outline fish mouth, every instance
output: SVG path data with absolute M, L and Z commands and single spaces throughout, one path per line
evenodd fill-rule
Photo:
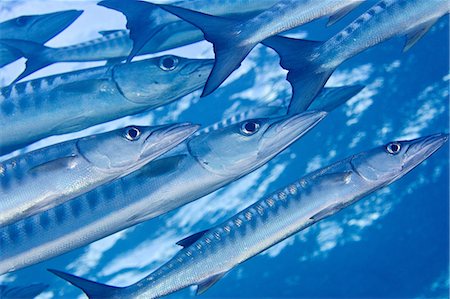
M 146 137 L 144 141 L 144 145 L 141 157 L 151 158 L 159 156 L 173 148 L 185 140 L 198 130 L 200 126 L 195 124 L 187 123 L 179 123 L 177 124 L 165 125 L 161 126 L 156 129 L 152 130 Z
M 262 149 L 261 154 L 263 155 L 272 154 L 286 148 L 291 144 L 300 138 L 319 123 L 329 113 L 322 111 L 308 111 L 303 113 L 281 117 L 279 120 L 270 125 L 263 134 L 261 148 Z
M 65 29 L 75 21 L 83 12 L 82 10 L 67 10 L 46 14 L 41 16 L 41 18 L 37 19 L 33 25 L 39 25 L 42 23 L 56 31 L 53 33 L 56 35 Z
M 404 169 L 410 170 L 425 160 L 442 147 L 449 139 L 449 134 L 441 133 L 436 134 L 416 139 L 409 142 L 409 146 L 405 154 Z

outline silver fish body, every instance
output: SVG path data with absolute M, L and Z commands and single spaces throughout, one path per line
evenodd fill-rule
M 359 17 L 340 32 L 324 43 L 318 50 L 320 53 L 318 60 L 322 63 L 324 68 L 335 68 L 346 60 L 371 47 L 394 36 L 409 35 L 405 50 L 409 49 L 422 35 L 426 33 L 433 24 L 444 15 L 449 13 L 449 5 L 446 1 L 436 0 L 427 1 L 413 0 L 384 0 L 379 2 Z M 413 43 L 409 46 L 408 41 Z
M 221 18 L 180 7 L 169 5 L 159 5 L 164 9 L 200 28 L 204 33 L 205 39 L 214 44 L 215 64 L 203 91 L 203 96 L 210 94 L 222 84 L 234 70 L 238 69 L 241 63 L 257 44 L 270 37 L 325 16 L 331 16 L 330 23 L 334 22 L 342 17 L 363 1 L 359 0 L 349 0 L 345 1 L 335 0 L 318 1 L 314 0 L 282 0 L 254 17 L 243 21 Z
M 101 298 L 102 296 L 110 298 L 158 298 L 192 285 L 198 285 L 197 293 L 203 293 L 229 271 L 236 266 L 305 228 L 338 212 L 352 203 L 400 178 L 426 159 L 443 145 L 448 140 L 448 135 L 438 134 L 415 140 L 393 142 L 366 152 L 360 153 L 316 171 L 255 203 L 224 222 L 208 230 L 187 238 L 177 243 L 185 248 L 181 250 L 167 263 L 143 279 L 128 287 L 112 287 L 100 284 L 58 271 L 51 270 L 52 272 L 80 288 L 91 298 Z
M 74 10 L 68 10 L 40 15 L 26 15 L 5 21 L 0 24 L 0 39 L 16 39 L 25 40 L 41 44 L 43 44 L 61 32 L 71 24 L 81 15 L 82 11 Z M 22 56 L 16 51 L 0 43 L 0 68 L 20 58 Z
M 103 36 L 98 38 L 78 44 L 56 48 L 48 47 L 16 37 L 7 37 L 0 41 L 0 45 L 13 49 L 28 59 L 25 70 L 13 81 L 15 82 L 48 65 L 59 62 L 77 62 L 107 60 L 113 64 L 121 61 L 130 55 L 157 53 L 203 40 L 203 35 L 199 29 L 192 25 L 183 21 L 176 17 L 149 3 L 138 1 L 129 1 L 125 2 L 115 1 L 102 1 L 101 5 L 122 11 L 129 19 L 127 26 L 133 29 L 130 37 L 128 30 L 111 30 L 98 32 Z M 250 0 L 225 2 L 197 0 L 181 2 L 180 4 L 218 15 L 238 18 L 256 14 L 276 2 L 275 0 L 264 0 L 260 1 Z M 138 39 L 140 44 L 138 52 L 133 52 L 133 38 Z M 143 30 L 150 30 L 141 32 Z
M 21 155 L 0 163 L 0 227 L 49 209 L 113 180 L 126 175 L 138 169 L 152 160 L 173 148 L 192 134 L 199 127 L 189 124 L 176 124 L 156 127 L 129 127 L 73 140 L 54 145 Z
M 53 208 L 11 224 L 0 228 L 0 273 L 13 271 L 59 255 L 179 207 L 210 193 L 260 167 L 295 141 L 317 124 L 326 114 L 321 112 L 307 112 L 300 115 L 270 119 L 248 120 L 193 137 L 169 153 L 126 176 Z
M 203 85 L 212 66 L 212 60 L 205 60 L 190 59 L 172 56 L 163 56 L 131 63 L 101 67 L 78 71 L 34 80 L 16 84 L 1 89 L 0 102 L 0 154 L 4 154 L 20 148 L 46 137 L 78 131 L 91 126 L 165 105 L 199 88 Z
M 134 41 L 133 50 L 127 54 L 130 58 L 138 54 L 154 53 L 182 46 L 203 40 L 203 33 L 196 27 L 188 23 L 150 3 L 139 1 L 124 3 L 114 1 L 100 1 L 99 5 L 114 9 L 123 13 L 127 19 L 127 26 L 130 30 L 130 38 Z M 231 18 L 240 19 L 247 18 L 255 15 L 275 4 L 278 0 L 263 0 L 259 1 L 251 0 L 238 0 L 216 1 L 194 0 L 192 1 L 179 1 L 173 3 L 185 8 L 195 10 L 214 15 Z
M 427 1 L 415 0 L 382 0 L 376 4 L 341 31 L 325 42 L 301 40 L 277 36 L 267 39 L 263 43 L 277 51 L 281 58 L 280 65 L 289 71 L 286 79 L 292 84 L 293 94 L 288 113 L 299 113 L 307 109 L 323 87 L 336 68 L 345 61 L 371 47 L 396 36 L 406 35 L 405 52 L 409 49 L 426 34 L 439 18 L 449 13 L 449 6 L 446 1 L 436 0 Z

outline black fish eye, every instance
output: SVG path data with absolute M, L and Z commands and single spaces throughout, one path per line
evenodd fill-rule
M 393 154 L 394 155 L 399 153 L 401 149 L 401 145 L 398 143 L 391 143 L 386 146 L 386 149 L 389 154 Z
M 170 71 L 175 69 L 178 63 L 178 59 L 176 57 L 170 56 L 164 56 L 166 57 L 162 57 L 160 61 L 160 68 L 165 71 Z
M 19 26 L 24 26 L 26 23 L 26 18 L 23 16 L 19 17 L 16 20 L 16 24 Z
M 260 126 L 259 123 L 252 121 L 247 121 L 249 122 L 244 122 L 241 126 L 241 132 L 246 135 L 252 135 L 256 133 L 259 129 Z
M 125 138 L 130 141 L 134 141 L 138 140 L 141 134 L 141 133 L 139 129 L 134 127 L 129 127 L 131 128 L 127 128 L 125 132 Z

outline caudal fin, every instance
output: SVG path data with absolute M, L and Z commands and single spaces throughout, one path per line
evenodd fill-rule
M 354 85 L 350 86 L 334 87 L 327 88 L 323 88 L 319 94 L 309 107 L 308 110 L 323 111 L 330 112 L 334 110 L 346 102 L 360 92 L 360 91 L 366 87 L 363 85 Z
M 0 39 L 0 43 L 17 52 L 22 56 L 27 59 L 26 64 L 26 69 L 11 83 L 13 84 L 20 80 L 37 71 L 40 69 L 57 62 L 50 59 L 46 58 L 45 52 L 53 50 L 52 49 L 41 44 L 29 41 L 24 40 L 8 39 Z
M 142 49 L 152 38 L 156 34 L 161 31 L 166 24 L 158 24 L 158 18 L 153 16 L 153 12 L 160 9 L 159 7 L 151 3 L 142 1 L 128 1 L 106 0 L 98 3 L 98 5 L 102 6 L 121 12 L 126 17 L 127 21 L 126 26 L 129 31 L 130 38 L 133 42 L 133 47 L 127 59 L 127 63 L 131 61 L 133 57 L 137 56 Z
M 202 96 L 206 96 L 210 94 L 220 86 L 228 77 L 233 71 L 240 67 L 241 63 L 258 43 L 244 43 L 241 37 L 243 35 L 236 28 L 243 21 L 239 21 L 221 17 L 214 16 L 171 5 L 157 5 L 167 11 L 172 13 L 202 30 L 207 41 L 213 43 L 215 55 L 215 63 L 203 90 Z
M 262 43 L 276 51 L 280 57 L 280 65 L 285 69 L 289 71 L 287 77 L 292 87 L 292 98 L 288 110 L 288 114 L 295 114 L 303 112 L 310 106 L 312 102 L 322 89 L 326 82 L 335 69 L 325 69 L 319 64 L 314 61 L 315 55 L 320 55 L 317 48 L 323 44 L 322 42 L 296 39 L 278 36 L 274 36 L 263 41 Z
M 113 296 L 115 292 L 122 288 L 110 286 L 98 283 L 85 279 L 63 272 L 57 270 L 51 269 L 47 269 L 52 273 L 67 281 L 73 285 L 79 288 L 91 299 L 109 298 Z

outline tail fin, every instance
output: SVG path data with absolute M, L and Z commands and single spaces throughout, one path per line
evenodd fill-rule
M 306 110 L 322 89 L 326 82 L 335 69 L 323 69 L 322 66 L 313 61 L 313 56 L 318 54 L 317 49 L 323 42 L 303 40 L 296 39 L 278 36 L 274 36 L 263 41 L 263 44 L 275 50 L 280 55 L 280 65 L 288 71 L 287 79 L 290 83 L 292 87 L 292 98 L 288 110 L 288 114 L 293 114 L 300 113 Z
M 214 44 L 215 59 L 215 63 L 213 68 L 203 90 L 202 97 L 209 95 L 223 83 L 233 71 L 240 67 L 241 63 L 250 52 L 258 43 L 241 43 L 241 33 L 237 31 L 237 26 L 243 22 L 226 18 L 214 16 L 179 7 L 168 5 L 157 5 L 190 23 L 202 30 L 206 40 Z
M 51 269 L 47 269 L 52 273 L 67 281 L 73 285 L 79 288 L 91 299 L 109 298 L 113 296 L 116 291 L 122 288 L 110 286 L 98 283 L 88 280 L 66 273 L 57 270 Z
M 6 39 L 0 39 L 0 43 L 5 45 L 9 48 L 20 53 L 23 57 L 27 58 L 25 70 L 11 83 L 13 84 L 27 76 L 35 72 L 40 69 L 57 62 L 46 58 L 48 55 L 43 54 L 47 51 L 52 49 L 41 44 L 29 41 L 24 40 Z
M 152 17 L 152 12 L 155 10 L 160 10 L 160 8 L 152 3 L 141 1 L 128 1 L 106 0 L 98 3 L 98 5 L 102 6 L 121 12 L 126 17 L 127 21 L 126 26 L 130 33 L 130 38 L 133 42 L 133 47 L 126 61 L 130 62 L 134 57 L 138 55 L 147 42 L 149 42 L 154 35 L 161 31 L 166 24 L 158 24 L 158 20 L 156 17 Z
M 330 112 L 334 110 L 346 102 L 360 92 L 360 91 L 366 87 L 363 85 L 355 85 L 351 86 L 347 86 L 328 88 L 324 88 L 322 91 L 312 103 L 308 109 L 309 110 L 323 111 Z

